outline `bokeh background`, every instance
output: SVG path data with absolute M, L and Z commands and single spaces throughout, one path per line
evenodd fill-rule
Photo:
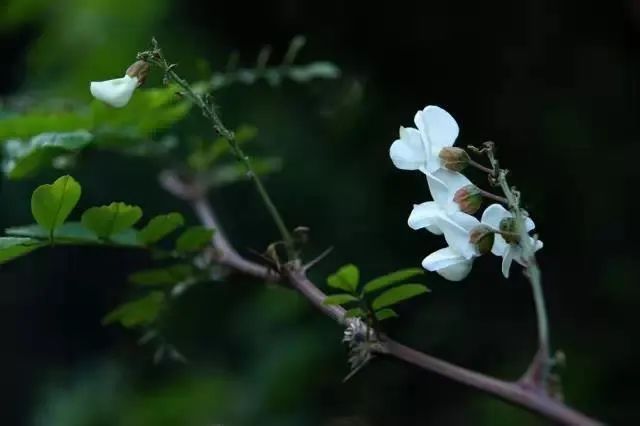
M 295 35 L 304 34 L 308 42 L 297 61 L 329 60 L 341 67 L 341 78 L 272 87 L 264 82 L 227 87 L 214 95 L 229 126 L 251 124 L 260 132 L 250 151 L 282 158 L 283 169 L 266 180 L 288 223 L 312 228 L 308 257 L 334 245 L 334 252 L 312 274 L 318 283 L 343 263 L 357 263 L 365 278 L 417 264 L 443 241 L 407 228 L 405 220 L 413 204 L 427 200 L 427 188 L 420 174 L 397 171 L 388 159 L 388 149 L 400 125 L 411 125 L 414 112 L 430 103 L 445 107 L 461 123 L 460 145 L 496 140 L 503 164 L 512 170 L 512 180 L 522 191 L 546 247 L 540 252 L 554 345 L 565 352 L 568 364 L 561 372 L 567 402 L 612 424 L 637 424 L 640 344 L 636 317 L 640 302 L 637 242 L 632 212 L 637 202 L 639 142 L 640 5 L 637 1 L 603 2 L 528 0 L 517 2 L 438 1 L 381 3 L 272 1 L 259 3 L 152 0 L 3 0 L 0 9 L 0 92 L 5 112 L 18 105 L 55 100 L 89 103 L 88 81 L 118 77 L 154 34 L 184 76 L 195 81 L 223 68 L 233 51 L 240 53 L 240 65 L 252 66 L 261 47 L 270 44 L 277 62 Z M 140 333 L 100 324 L 102 316 L 132 294 L 127 275 L 152 263 L 147 255 L 112 249 L 63 247 L 43 250 L 0 267 L 0 393 L 0 419 L 4 425 L 416 425 L 421 424 L 534 425 L 545 423 L 529 414 L 432 374 L 380 358 L 345 384 L 341 382 L 348 370 L 340 329 L 294 293 L 237 277 L 228 282 L 197 285 L 177 301 L 165 326 L 166 337 L 188 358 L 188 363 L 153 363 L 153 348 L 136 344 Z M 477 261 L 468 280 L 451 284 L 430 273 L 424 277 L 432 292 L 400 307 L 400 318 L 389 323 L 389 332 L 405 343 L 461 365 L 504 378 L 517 378 L 535 350 L 535 319 L 529 288 L 520 273 L 507 282 L 500 276 L 498 259 L 488 256 Z M 188 207 L 159 188 L 156 177 L 161 168 L 181 161 L 177 154 L 169 164 L 100 151 L 88 153 L 71 173 L 84 185 L 83 207 L 116 200 L 140 204 L 151 215 L 177 209 L 196 222 Z M 249 184 L 242 181 L 210 194 L 226 229 L 242 253 L 265 248 L 277 234 Z M 29 193 L 60 173 L 50 170 L 27 181 L 1 181 L 0 226 L 29 223 Z M 169 132 L 181 138 L 208 135 L 207 125 L 197 113 Z

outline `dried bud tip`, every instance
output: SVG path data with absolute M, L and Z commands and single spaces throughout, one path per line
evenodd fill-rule
M 463 187 L 456 191 L 454 195 L 453 200 L 459 207 L 461 211 L 468 214 L 472 214 L 476 213 L 482 204 L 483 197 L 479 190 L 475 185 L 470 184 Z
M 441 150 L 439 154 L 443 167 L 449 170 L 460 172 L 469 164 L 470 158 L 467 152 L 463 149 L 455 147 L 446 147 Z
M 486 254 L 490 252 L 493 246 L 494 240 L 494 231 L 489 227 L 484 225 L 480 225 L 471 230 L 469 238 L 470 243 L 474 245 L 480 255 Z
M 500 233 L 507 243 L 511 244 L 515 244 L 519 243 L 520 238 L 517 232 L 515 219 L 512 217 L 508 217 L 501 220 L 499 227 Z
M 138 86 L 141 86 L 145 81 L 150 69 L 149 63 L 143 60 L 139 60 L 135 62 L 127 69 L 126 74 L 130 77 L 134 77 L 138 79 Z

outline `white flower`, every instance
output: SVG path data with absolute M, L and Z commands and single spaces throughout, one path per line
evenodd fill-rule
M 408 225 L 413 229 L 420 229 L 424 228 L 437 235 L 441 235 L 442 231 L 436 223 L 439 218 L 446 218 L 447 215 L 460 211 L 458 204 L 453 201 L 455 193 L 461 188 L 472 183 L 461 173 L 441 169 L 432 174 L 427 174 L 427 182 L 434 201 L 431 201 L 415 205 L 408 219 Z
M 452 281 L 460 281 L 468 275 L 472 266 L 473 258 L 479 255 L 477 250 L 470 240 L 470 232 L 481 223 L 476 218 L 460 211 L 459 206 L 452 200 L 458 189 L 470 184 L 469 180 L 462 174 L 441 169 L 432 174 L 427 174 L 427 179 L 434 201 L 423 203 L 415 206 L 409 217 L 408 223 L 411 228 L 416 229 L 425 228 L 435 234 L 443 234 L 449 246 L 432 253 L 423 260 L 422 266 L 427 270 L 436 272 L 445 278 Z
M 127 75 L 121 78 L 98 82 L 91 82 L 90 87 L 91 94 L 97 99 L 117 108 L 123 107 L 128 103 L 132 96 L 134 91 L 138 86 L 139 82 L 138 78 Z
M 452 281 L 459 281 L 465 278 L 470 272 L 474 258 L 478 256 L 479 254 L 476 248 L 470 241 L 470 232 L 479 225 L 479 221 L 474 217 L 462 212 L 455 212 L 448 215 L 437 218 L 436 223 L 442 231 L 449 246 L 432 253 L 422 261 L 422 266 L 427 270 L 436 272 L 445 278 Z
M 503 258 L 502 265 L 502 272 L 506 279 L 509 277 L 509 271 L 513 260 L 525 266 L 522 248 L 519 244 L 514 243 L 512 244 L 508 243 L 500 233 L 496 232 L 492 249 L 492 253 Z M 505 219 L 513 217 L 513 214 L 507 210 L 502 205 L 496 204 L 492 204 L 486 208 L 482 216 L 482 223 L 497 231 L 500 231 L 500 223 Z M 528 217 L 525 220 L 525 228 L 527 233 L 536 228 L 533 220 Z M 540 250 L 543 246 L 542 241 L 536 240 L 535 243 L 534 251 Z M 531 246 L 534 244 L 534 239 L 529 237 Z
M 405 170 L 418 170 L 431 174 L 442 167 L 439 155 L 441 148 L 452 146 L 458 136 L 459 128 L 454 118 L 446 111 L 439 107 L 431 105 L 416 113 L 414 121 L 417 128 L 407 128 L 401 127 L 399 133 L 399 139 L 393 142 L 390 149 L 390 157 L 397 168 Z

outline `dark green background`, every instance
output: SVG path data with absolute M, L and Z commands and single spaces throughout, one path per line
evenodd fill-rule
M 89 103 L 88 81 L 118 77 L 154 34 L 184 76 L 195 81 L 224 66 L 231 51 L 239 50 L 242 64 L 251 67 L 261 46 L 271 44 L 278 59 L 294 34 L 305 34 L 309 42 L 298 61 L 331 60 L 344 71 L 340 80 L 272 88 L 263 83 L 226 89 L 216 95 L 225 121 L 232 127 L 253 123 L 260 133 L 250 151 L 282 157 L 285 169 L 266 180 L 288 223 L 312 228 L 308 257 L 332 245 L 336 250 L 312 274 L 318 283 L 339 266 L 350 261 L 359 265 L 365 278 L 413 265 L 444 243 L 430 234 L 411 231 L 405 224 L 411 205 L 428 199 L 426 184 L 420 174 L 394 170 L 387 153 L 400 125 L 411 125 L 414 112 L 430 103 L 445 107 L 461 123 L 460 145 L 496 140 L 503 164 L 512 170 L 512 180 L 521 190 L 546 247 L 540 253 L 554 346 L 567 353 L 563 387 L 569 403 L 612 424 L 637 424 L 638 354 L 636 318 L 640 293 L 634 218 L 639 174 L 638 113 L 640 10 L 635 1 L 618 2 L 531 0 L 517 2 L 437 1 L 380 3 L 279 1 L 260 4 L 232 2 L 96 0 L 5 0 L 0 9 L 0 93 L 5 97 L 62 98 Z M 152 365 L 150 348 L 136 346 L 137 333 L 100 325 L 101 317 L 130 294 L 125 276 L 152 263 L 146 255 L 111 249 L 54 248 L 0 267 L 0 370 L 2 398 L 0 420 L 7 425 L 234 425 L 541 424 L 537 418 L 442 378 L 390 360 L 379 359 L 344 385 L 346 350 L 339 342 L 342 330 L 293 293 L 240 278 L 196 287 L 181 299 L 171 314 L 166 333 L 190 363 Z M 528 283 L 515 269 L 509 282 L 500 277 L 498 258 L 487 256 L 477 261 L 469 278 L 461 283 L 446 282 L 433 273 L 425 276 L 432 293 L 400 307 L 401 318 L 390 323 L 390 333 L 406 343 L 461 365 L 506 378 L 517 378 L 535 350 L 535 319 Z M 149 215 L 178 209 L 195 221 L 187 206 L 162 191 L 157 184 L 158 163 L 94 152 L 72 174 L 84 184 L 82 207 L 118 200 L 141 204 Z M 278 235 L 248 183 L 240 183 L 210 195 L 229 234 L 242 252 L 261 250 Z M 30 222 L 28 198 L 33 188 L 57 175 L 53 172 L 25 182 L 1 182 L 0 225 L 9 226 Z M 210 131 L 196 112 L 178 129 L 181 135 L 205 135 Z

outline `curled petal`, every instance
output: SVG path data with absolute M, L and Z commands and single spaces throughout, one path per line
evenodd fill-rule
M 500 222 L 505 218 L 512 217 L 512 214 L 500 204 L 492 204 L 486 208 L 482 215 L 481 222 L 484 224 L 489 226 L 495 230 L 499 230 Z
M 497 256 L 503 256 L 509 247 L 509 245 L 503 237 L 499 234 L 494 234 L 494 243 L 491 250 L 492 253 Z
M 453 145 L 459 133 L 459 128 L 457 123 L 453 117 L 445 110 L 437 106 L 430 105 L 423 109 L 421 114 L 417 114 L 415 119 L 417 128 L 429 142 L 432 148 L 443 148 Z
M 440 160 L 437 155 L 442 148 L 452 146 L 457 138 L 459 132 L 459 128 L 454 118 L 448 112 L 441 108 L 436 106 L 431 105 L 422 110 L 417 113 L 414 120 L 416 125 L 421 133 L 424 140 L 428 156 L 427 161 L 427 171 L 432 172 L 440 168 Z
M 426 156 L 421 134 L 415 128 L 407 128 L 401 127 L 399 132 L 400 138 L 395 141 L 391 146 L 390 151 L 391 160 L 398 169 L 407 170 L 419 170 L 426 162 Z
M 426 174 L 428 186 L 431 194 L 434 200 L 442 210 L 446 210 L 450 200 L 449 197 L 449 190 L 445 182 L 443 182 L 440 178 L 433 174 L 429 173 Z M 453 198 L 453 195 L 450 196 Z
M 91 94 L 97 99 L 117 108 L 124 107 L 130 100 L 138 84 L 138 78 L 126 75 L 121 78 L 98 82 L 91 82 L 90 87 Z
M 535 229 L 535 225 L 534 221 L 529 217 L 526 217 L 525 220 L 525 228 L 528 233 L 534 229 Z
M 544 245 L 542 241 L 538 240 L 535 243 L 534 251 L 537 251 L 541 249 Z
M 439 169 L 432 174 L 443 183 L 447 187 L 449 199 L 448 201 L 452 200 L 455 193 L 461 188 L 473 184 L 466 176 L 459 172 L 452 171 L 445 169 Z
M 509 278 L 509 272 L 512 262 L 513 261 L 516 254 L 516 247 L 514 246 L 509 246 L 505 252 L 503 256 L 502 265 L 502 272 L 505 278 Z M 517 256 L 518 259 L 521 256 Z
M 470 272 L 472 265 L 472 261 L 466 259 L 451 248 L 447 247 L 439 250 L 431 254 L 424 259 L 421 265 L 427 270 L 436 272 L 445 278 L 452 281 L 459 281 L 465 278 Z
M 425 228 L 437 235 L 442 234 L 437 222 L 442 213 L 442 211 L 435 202 L 431 201 L 415 205 L 408 219 L 408 225 L 413 229 L 418 229 Z
M 460 281 L 466 277 L 470 273 L 472 266 L 472 260 L 465 260 L 460 262 L 439 270 L 436 272 L 446 279 L 452 281 Z

